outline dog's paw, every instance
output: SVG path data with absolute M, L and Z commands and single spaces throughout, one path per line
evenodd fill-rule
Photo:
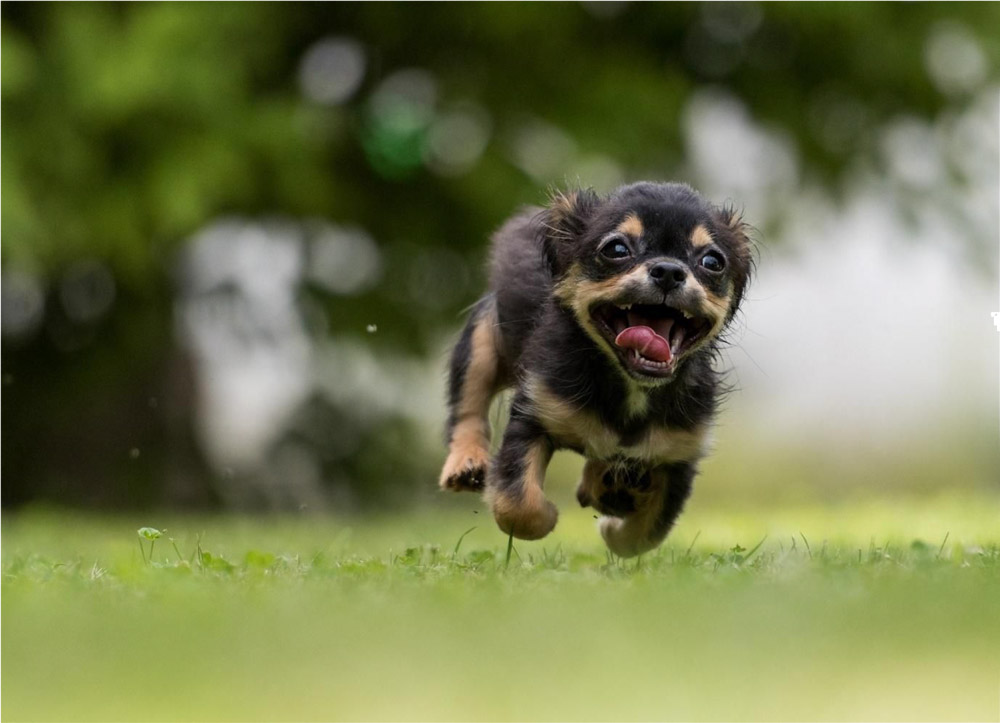
M 600 533 L 606 545 L 611 552 L 621 557 L 633 557 L 656 547 L 659 541 L 649 539 L 643 526 L 634 518 L 625 518 L 605 516 L 600 519 L 599 526 Z
M 584 507 L 591 506 L 604 515 L 623 517 L 629 515 L 646 506 L 650 497 L 653 493 L 651 471 L 640 466 L 630 465 L 614 465 L 598 460 L 587 460 L 576 493 L 577 500 Z
M 499 528 L 505 533 L 524 540 L 535 540 L 543 538 L 553 530 L 558 520 L 558 509 L 540 492 L 526 492 L 523 498 L 517 499 L 496 493 L 490 495 L 490 505 Z
M 483 491 L 490 460 L 489 451 L 480 447 L 464 447 L 460 449 L 453 449 L 447 458 L 440 477 L 439 483 L 440 489 L 456 491 Z

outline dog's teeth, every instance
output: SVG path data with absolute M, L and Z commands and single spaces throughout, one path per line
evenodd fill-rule
M 691 314 L 686 311 L 682 311 L 682 313 L 685 318 L 689 320 L 693 318 Z

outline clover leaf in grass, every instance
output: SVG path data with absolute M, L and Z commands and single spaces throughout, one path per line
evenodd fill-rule
M 152 560 L 154 546 L 156 539 L 162 537 L 163 531 L 150 527 L 142 527 L 137 530 L 139 538 L 139 544 L 144 563 L 145 564 Z M 143 538 L 150 541 L 150 547 L 148 561 L 142 543 Z

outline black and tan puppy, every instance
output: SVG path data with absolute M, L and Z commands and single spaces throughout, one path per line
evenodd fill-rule
M 588 191 L 557 195 L 546 209 L 528 209 L 508 221 L 494 236 L 489 293 L 476 304 L 452 355 L 449 387 L 448 456 L 439 481 L 443 489 L 484 491 L 500 529 L 522 539 L 541 539 L 555 527 L 558 511 L 542 492 L 546 468 L 554 449 L 571 448 L 587 458 L 576 497 L 603 514 L 599 529 L 610 550 L 626 557 L 654 548 L 664 539 L 687 499 L 699 459 L 703 456 L 720 388 L 719 375 L 713 367 L 719 336 L 738 308 L 749 279 L 752 253 L 743 222 L 732 209 L 714 207 L 686 185 L 637 183 L 603 197 Z M 491 462 L 488 408 L 496 392 L 514 386 L 510 418 L 496 457 Z

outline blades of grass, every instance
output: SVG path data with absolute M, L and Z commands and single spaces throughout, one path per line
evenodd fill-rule
M 461 545 L 466 535 L 467 535 L 477 528 L 474 526 L 462 533 L 462 534 L 458 539 L 453 552 L 453 557 L 456 557 L 459 551 Z
M 749 562 L 750 559 L 755 553 L 760 548 L 767 538 L 767 534 L 754 547 L 744 556 L 743 562 L 745 563 Z
M 176 542 L 173 538 L 169 538 L 174 550 L 177 555 L 179 562 L 183 562 L 183 557 L 180 552 L 176 544 Z
M 145 565 L 149 564 L 148 563 L 146 559 L 141 537 L 137 539 L 144 564 Z
M 945 536 L 937 553 L 935 559 L 939 559 L 943 551 L 949 537 L 951 531 L 947 531 Z
M 800 535 L 805 545 L 810 559 L 812 559 L 811 547 L 810 546 L 807 539 L 806 538 L 802 532 L 800 531 Z
M 513 532 L 511 532 L 509 536 L 505 562 L 504 569 L 508 568 L 513 548 Z
M 695 535 L 687 550 L 685 554 L 685 559 L 689 558 L 692 550 L 695 544 L 701 533 L 700 529 Z

